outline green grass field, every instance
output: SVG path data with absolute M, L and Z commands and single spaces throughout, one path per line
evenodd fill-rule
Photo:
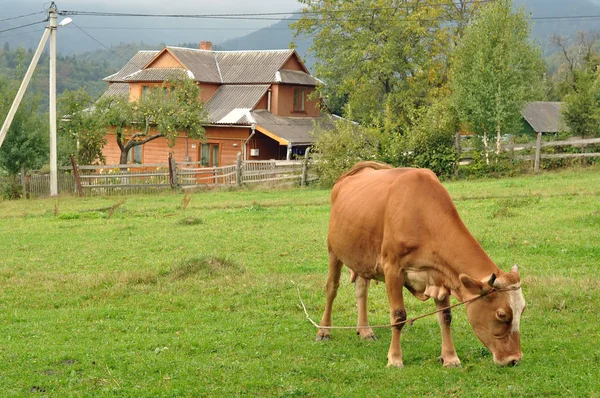
M 299 286 L 311 317 L 317 321 L 322 314 L 327 266 L 326 236 L 329 212 L 329 190 L 312 189 L 195 192 L 186 207 L 183 194 L 100 198 L 70 198 L 0 202 L 0 396 L 148 396 L 315 396 L 600 396 L 600 169 L 595 168 L 507 179 L 445 183 L 468 227 L 500 267 L 507 270 L 518 261 L 528 307 L 522 319 L 523 362 L 515 368 L 499 368 L 469 327 L 463 307 L 454 310 L 453 335 L 463 368 L 443 369 L 438 361 L 441 337 L 435 316 L 421 320 L 403 331 L 404 369 L 386 368 L 390 330 L 377 329 L 378 341 L 361 342 L 352 330 L 335 330 L 331 342 L 314 342 L 316 332 L 300 308 L 295 285 Z M 334 308 L 334 325 L 355 325 L 354 289 L 345 274 Z M 370 322 L 385 325 L 389 320 L 385 285 L 373 285 L 370 296 Z M 406 300 L 409 317 L 433 310 L 433 302 L 421 303 L 411 297 Z

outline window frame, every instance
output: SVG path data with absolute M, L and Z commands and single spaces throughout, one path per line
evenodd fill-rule
M 206 167 L 219 167 L 221 159 L 221 147 L 220 143 L 216 142 L 206 142 L 200 144 L 198 158 L 201 166 Z M 203 153 L 206 148 L 208 152 L 208 160 L 205 161 L 205 154 Z
M 306 94 L 306 88 L 302 87 L 295 87 L 294 89 L 293 106 L 293 111 L 296 112 L 305 112 Z

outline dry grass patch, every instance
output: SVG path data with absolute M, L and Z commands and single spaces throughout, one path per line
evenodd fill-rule
M 244 268 L 228 257 L 218 256 L 201 256 L 187 259 L 175 265 L 167 272 L 163 276 L 167 277 L 173 280 L 183 280 L 198 275 L 206 277 L 211 276 L 217 276 L 233 274 L 239 274 L 245 272 Z

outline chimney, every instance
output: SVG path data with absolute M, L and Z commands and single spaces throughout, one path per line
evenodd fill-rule
M 203 50 L 212 51 L 212 42 L 208 41 L 201 41 L 200 44 L 200 49 Z

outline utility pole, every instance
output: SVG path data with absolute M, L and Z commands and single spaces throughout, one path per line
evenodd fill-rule
M 18 108 L 33 74 L 50 34 L 50 30 L 46 28 L 26 73 L 11 107 L 0 131 L 0 146 L 1 146 Z
M 50 32 L 50 42 L 49 81 L 49 101 L 50 107 L 49 111 L 50 133 L 50 197 L 58 196 L 57 165 L 57 133 L 56 110 L 56 41 L 57 19 L 57 8 L 53 1 L 49 10 L 49 24 L 48 29 Z
M 41 39 L 11 107 L 0 131 L 0 148 L 19 106 L 49 37 L 50 39 L 50 58 L 49 65 L 50 69 L 49 84 L 49 101 L 50 105 L 49 109 L 50 133 L 50 196 L 58 196 L 57 169 L 57 138 L 56 115 L 56 41 L 57 19 L 57 9 L 56 4 L 52 2 L 49 9 L 49 24 L 45 29 Z M 73 21 L 69 18 L 65 18 L 59 25 L 64 26 Z

